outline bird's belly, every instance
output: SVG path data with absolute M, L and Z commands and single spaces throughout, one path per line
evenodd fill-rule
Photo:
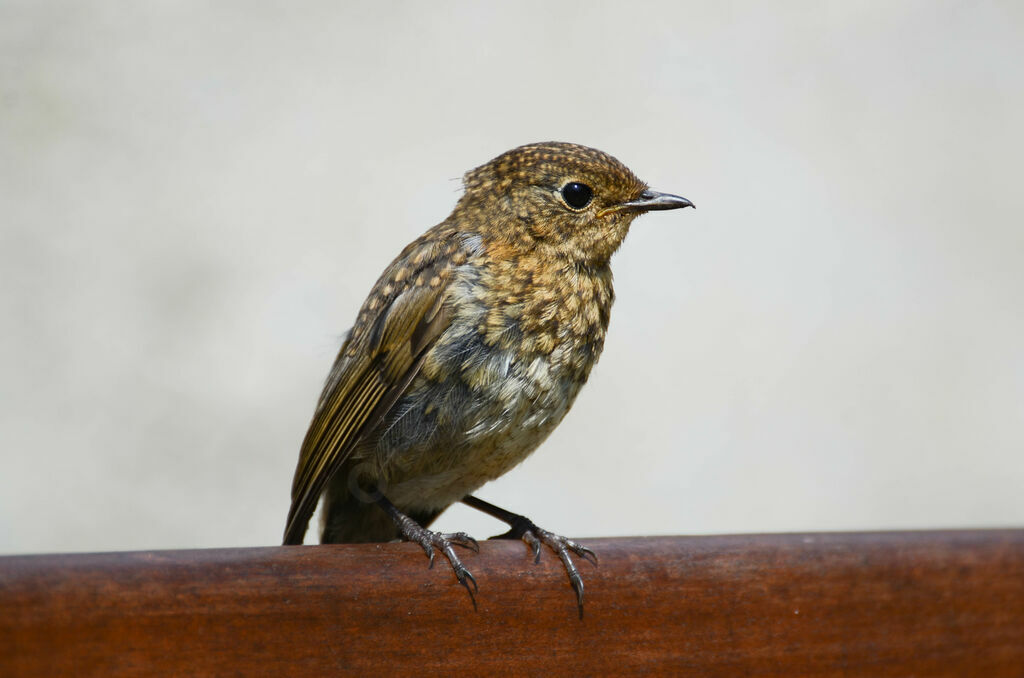
M 377 452 L 383 464 L 387 495 L 399 508 L 428 510 L 446 507 L 513 468 L 539 446 L 566 414 L 584 381 L 577 372 L 567 368 L 558 349 L 547 355 L 533 355 L 526 361 L 511 352 L 494 350 L 484 359 L 477 359 L 469 368 L 452 373 L 452 377 L 435 382 L 426 377 L 418 379 L 395 408 L 395 414 L 380 437 Z

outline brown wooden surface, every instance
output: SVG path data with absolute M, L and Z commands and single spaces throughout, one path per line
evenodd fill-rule
M 418 545 L 392 544 L 0 557 L 0 675 L 331 675 L 346 672 L 381 675 L 422 673 L 588 675 L 664 672 L 677 675 L 1024 676 L 1024 530 L 640 538 L 586 540 L 601 558 L 599 567 L 581 563 L 587 590 L 586 617 L 580 622 L 564 572 L 549 552 L 535 566 L 520 542 L 482 542 L 482 554 L 464 556 L 480 585 L 477 613 L 442 558 L 431 571 Z

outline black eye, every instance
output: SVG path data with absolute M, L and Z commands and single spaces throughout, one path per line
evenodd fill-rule
M 591 188 L 585 184 L 577 182 L 572 182 L 565 185 L 561 190 L 561 194 L 567 205 L 575 209 L 581 209 L 587 206 L 591 201 L 593 196 L 593 192 Z

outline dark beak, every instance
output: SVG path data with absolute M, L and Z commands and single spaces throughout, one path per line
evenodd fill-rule
M 638 199 L 621 204 L 617 207 L 624 210 L 639 211 L 669 210 L 689 207 L 694 207 L 693 203 L 687 199 L 673 194 L 663 193 L 647 189 L 642 193 Z

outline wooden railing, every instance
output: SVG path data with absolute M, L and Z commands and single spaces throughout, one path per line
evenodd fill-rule
M 581 621 L 562 566 L 547 552 L 538 566 L 519 542 L 485 542 L 480 552 L 463 557 L 480 584 L 477 612 L 441 557 L 432 571 L 418 545 L 394 544 L 0 557 L 0 676 L 253 675 L 612 675 L 635 673 L 712 676 L 1024 676 L 1024 530 L 586 539 L 601 564 L 580 563 L 586 587 L 586 614 Z

